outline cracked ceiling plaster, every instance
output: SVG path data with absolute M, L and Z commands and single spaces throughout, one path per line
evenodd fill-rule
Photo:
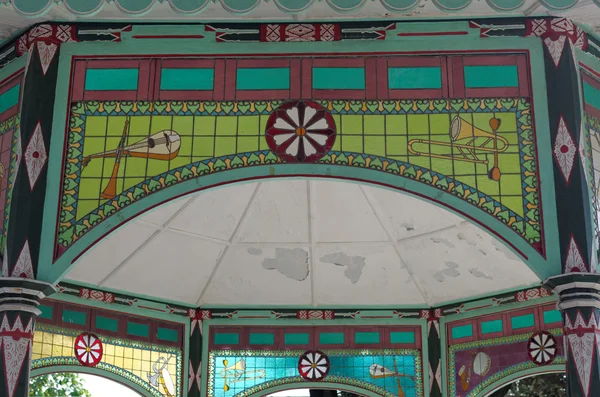
M 76 263 L 66 278 L 72 282 L 83 282 L 103 288 L 193 305 L 219 307 L 346 306 L 427 306 L 539 284 L 537 276 L 507 248 L 481 229 L 434 205 L 401 193 L 353 183 L 298 179 L 265 181 L 257 183 L 233 185 L 191 195 L 165 204 L 126 224 L 98 244 Z

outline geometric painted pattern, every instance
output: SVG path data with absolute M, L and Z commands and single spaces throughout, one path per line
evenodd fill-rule
M 33 189 L 45 164 L 47 159 L 47 155 L 42 133 L 40 121 L 36 126 L 33 134 L 26 148 L 24 157 L 29 179 L 30 188 Z
M 25 329 L 20 316 L 18 316 L 11 327 L 8 318 L 5 314 L 0 325 L 0 340 L 3 362 L 6 373 L 5 377 L 7 384 L 8 397 L 13 397 L 17 383 L 22 371 L 28 368 L 24 368 L 25 359 L 30 355 L 31 341 L 33 330 L 33 320 L 31 317 Z
M 568 186 L 570 179 L 574 163 L 574 159 L 577 152 L 573 138 L 566 125 L 564 118 L 561 116 L 559 123 L 558 130 L 553 151 L 555 159 Z
M 526 100 L 517 98 L 502 99 L 366 101 L 315 101 L 332 114 L 337 126 L 344 124 L 343 131 L 338 131 L 334 147 L 316 163 L 364 168 L 408 178 L 450 193 L 490 214 L 510 227 L 538 250 L 542 249 L 535 141 L 531 123 L 530 105 Z M 273 109 L 281 105 L 281 101 L 259 102 L 88 102 L 77 102 L 72 108 L 58 237 L 58 255 L 105 219 L 133 203 L 164 188 L 201 176 L 238 168 L 283 163 L 270 149 L 264 137 L 264 126 Z M 257 120 L 253 130 L 237 130 L 226 129 L 211 136 L 186 136 L 180 131 L 178 141 L 171 132 L 168 138 L 179 144 L 177 158 L 150 163 L 142 169 L 157 170 L 130 178 L 119 173 L 117 189 L 105 198 L 101 194 L 107 185 L 115 160 L 87 160 L 97 152 L 90 144 L 106 137 L 91 135 L 89 122 L 104 123 L 138 117 L 166 118 L 162 129 L 169 129 L 173 122 L 183 123 L 192 115 L 197 126 L 202 122 L 214 123 L 201 131 L 206 134 L 217 119 L 228 125 L 237 120 Z M 452 167 L 449 160 L 404 153 L 394 153 L 394 149 L 406 147 L 408 143 L 422 138 L 449 141 L 450 119 L 459 114 L 467 120 L 462 127 L 467 133 L 471 125 L 485 129 L 491 117 L 501 118 L 510 143 L 509 150 L 498 155 L 503 169 L 499 182 L 489 178 L 489 165 L 465 162 Z M 185 139 L 209 142 L 210 151 L 196 156 L 183 153 Z M 406 120 L 419 131 L 427 131 L 436 119 L 448 124 L 427 135 L 406 136 Z M 111 145 L 118 146 L 123 130 L 123 125 L 111 128 Z M 383 133 L 391 122 L 402 119 L 402 123 L 388 134 Z M 99 177 L 91 177 L 91 168 L 108 170 Z M 140 163 L 139 158 L 123 158 L 126 164 Z M 355 133 L 349 129 L 354 126 L 361 126 Z M 139 135 L 127 141 L 134 143 Z M 220 145 L 229 145 L 219 152 Z M 98 185 L 91 190 L 84 186 Z M 488 162 L 495 163 L 492 155 Z M 360 123 L 352 118 L 360 118 Z M 422 128 L 417 123 L 425 123 Z
M 583 259 L 578 246 L 574 239 L 574 235 L 571 235 L 568 250 L 567 256 L 565 260 L 564 273 L 578 272 L 586 272 L 587 267 Z

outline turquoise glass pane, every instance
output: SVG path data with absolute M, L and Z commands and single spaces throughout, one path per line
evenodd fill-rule
M 253 345 L 273 345 L 274 343 L 274 334 L 270 333 L 251 333 L 249 339 L 250 344 Z
M 600 90 L 597 89 L 591 85 L 585 82 L 583 84 L 584 98 L 585 102 L 597 109 L 600 109 Z
M 500 332 L 503 330 L 503 324 L 501 319 L 497 319 L 499 320 L 486 321 L 481 323 L 481 330 L 482 334 L 486 334 Z
M 223 333 L 216 333 L 214 341 L 216 345 L 234 345 L 239 343 L 239 335 L 237 334 L 231 333 L 227 334 Z
M 38 308 L 41 312 L 42 313 L 38 316 L 41 318 L 46 319 L 52 319 L 53 314 L 53 310 L 52 306 L 40 305 L 39 304 Z
M 512 329 L 518 329 L 531 327 L 535 325 L 535 319 L 533 314 L 528 314 L 526 315 L 512 317 L 511 320 Z
M 307 345 L 309 342 L 309 334 L 307 333 L 293 333 L 291 334 L 285 334 L 284 337 L 284 343 L 287 345 Z
M 517 66 L 506 65 L 508 66 L 465 66 L 464 69 L 465 87 L 469 88 L 486 88 L 509 87 L 518 87 L 518 75 Z
M 321 333 L 319 336 L 319 343 L 322 344 L 343 344 L 344 342 L 344 333 L 342 332 L 334 332 L 332 333 Z
M 175 329 L 165 328 L 159 327 L 158 330 L 157 335 L 160 340 L 162 340 L 174 342 L 178 342 L 178 333 Z
M 286 90 L 290 88 L 290 68 L 241 68 L 237 70 L 236 83 L 236 89 L 241 90 Z
M 365 89 L 365 72 L 364 68 L 313 68 L 313 72 L 312 76 L 314 89 Z
M 400 67 L 396 68 L 388 68 L 388 84 L 390 89 L 440 89 L 442 86 L 441 71 L 440 67 Z
M 452 328 L 452 336 L 454 339 L 458 339 L 462 338 L 471 337 L 473 336 L 473 329 L 471 324 L 467 324 L 465 325 Z
M 86 325 L 87 317 L 85 313 L 83 312 L 74 311 L 66 309 L 64 309 L 62 313 L 62 318 L 63 322 L 71 323 L 81 325 Z
M 376 344 L 380 343 L 380 336 L 379 332 L 357 332 L 354 334 L 355 338 L 355 343 L 360 344 Z
M 17 105 L 19 97 L 20 89 L 20 85 L 16 85 L 2 94 L 0 96 L 0 113 L 2 113 L 14 106 Z
M 170 69 L 166 68 L 161 70 L 160 90 L 212 90 L 214 87 L 214 69 L 210 68 L 178 68 Z
M 544 323 L 547 324 L 553 323 L 562 322 L 562 316 L 559 310 L 549 310 L 549 311 L 545 311 L 543 314 Z
M 97 315 L 95 319 L 95 323 L 97 328 L 114 332 L 118 332 L 118 322 L 116 319 L 104 317 L 99 315 Z
M 85 90 L 104 90 L 108 91 L 119 90 L 137 90 L 138 86 L 138 69 L 128 68 L 122 69 L 87 69 L 85 79 Z
M 390 343 L 395 344 L 405 344 L 414 343 L 415 341 L 415 336 L 413 332 L 391 332 L 390 335 Z
M 149 333 L 149 328 L 147 324 L 141 324 L 132 322 L 128 322 L 127 327 L 127 333 L 130 335 L 141 337 L 148 337 Z

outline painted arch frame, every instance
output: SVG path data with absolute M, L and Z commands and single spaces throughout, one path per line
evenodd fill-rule
M 77 241 L 53 264 L 54 251 L 53 242 L 47 239 L 42 242 L 39 275 L 42 280 L 55 281 L 62 277 L 71 264 L 97 242 L 121 225 L 148 210 L 172 199 L 201 190 L 220 186 L 230 183 L 240 183 L 263 178 L 281 177 L 288 178 L 330 178 L 347 179 L 363 183 L 370 183 L 402 191 L 447 207 L 459 215 L 486 226 L 500 240 L 520 255 L 529 266 L 543 279 L 559 271 L 558 267 L 548 261 L 522 239 L 515 235 L 507 226 L 481 211 L 474 210 L 473 205 L 459 199 L 451 194 L 408 178 L 400 178 L 372 170 L 354 167 L 344 167 L 333 164 L 295 164 L 291 166 L 278 163 L 247 168 L 232 169 L 225 172 L 205 175 L 201 178 L 191 179 L 163 189 L 140 201 L 132 204 L 119 211 L 117 216 L 110 217 Z M 500 50 L 508 48 L 526 51 L 530 54 L 534 124 L 538 130 L 547 129 L 547 113 L 543 75 L 534 71 L 543 69 L 543 48 L 541 43 L 514 38 L 502 37 L 491 43 L 474 40 L 468 44 L 473 51 Z M 43 235 L 53 235 L 57 224 L 56 210 L 59 206 L 59 191 L 63 148 L 66 143 L 64 135 L 57 134 L 51 143 L 49 167 L 49 188 L 46 205 L 50 210 L 44 212 Z M 68 115 L 69 83 L 73 58 L 104 51 L 106 47 L 97 43 L 65 43 L 59 64 L 59 81 L 54 113 Z M 547 257 L 558 256 L 558 248 L 553 231 L 557 228 L 555 210 L 552 205 L 553 197 L 553 176 L 540 171 L 540 195 L 544 200 L 543 227 Z M 549 137 L 539 133 L 537 137 L 538 165 L 552 163 Z M 133 42 L 124 41 L 110 50 L 116 54 L 131 55 L 148 53 L 149 48 Z M 422 50 L 422 44 L 409 41 L 400 48 L 394 41 L 377 43 L 382 51 L 399 50 L 406 52 Z M 152 48 L 152 53 L 158 55 L 171 54 L 174 49 L 162 41 Z M 67 131 L 68 118 L 54 117 L 53 130 Z M 448 43 L 434 39 L 430 47 L 441 48 L 442 43 L 452 50 L 458 50 L 462 48 L 460 43 Z M 285 48 L 286 53 L 302 53 L 307 47 L 300 47 L 296 50 L 274 43 L 272 47 L 274 52 Z M 241 53 L 248 52 L 243 45 L 231 43 L 229 49 L 234 54 L 237 50 Z M 223 51 L 212 43 L 207 43 L 207 52 Z M 340 50 L 352 48 L 357 51 L 355 42 L 351 48 L 341 41 Z M 313 53 L 322 54 L 323 49 L 313 48 Z

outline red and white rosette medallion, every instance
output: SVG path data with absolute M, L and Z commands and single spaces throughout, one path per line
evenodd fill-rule
M 301 100 L 286 102 L 272 112 L 266 124 L 265 138 L 269 147 L 278 157 L 287 162 L 316 162 L 330 151 L 334 144 L 336 136 L 336 128 L 334 120 L 330 113 L 323 106 L 311 101 Z
M 553 335 L 545 331 L 541 331 L 532 335 L 528 342 L 528 353 L 531 361 L 540 366 L 547 365 L 553 362 L 557 355 L 557 343 Z
M 320 381 L 327 375 L 330 369 L 330 362 L 328 357 L 322 351 L 307 351 L 299 358 L 298 369 L 301 377 L 308 381 Z
M 103 346 L 101 341 L 95 334 L 89 333 L 82 333 L 75 339 L 74 348 L 75 355 L 80 364 L 85 366 L 92 367 L 97 365 L 101 361 L 103 354 Z

